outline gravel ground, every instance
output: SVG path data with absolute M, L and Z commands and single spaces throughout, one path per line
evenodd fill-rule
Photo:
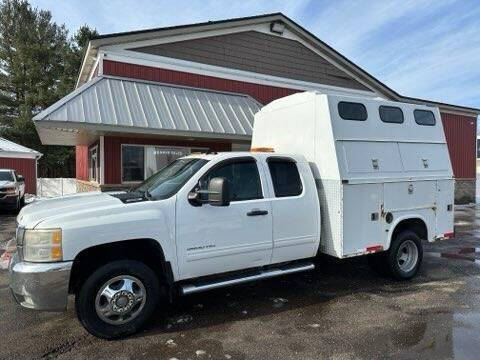
M 397 358 L 475 359 L 480 337 L 480 252 L 480 240 L 479 236 L 480 208 L 470 207 L 456 208 L 457 236 L 455 240 L 442 241 L 425 247 L 424 263 L 418 276 L 412 282 L 400 283 L 379 277 L 370 270 L 362 258 L 342 262 L 319 258 L 317 271 L 309 272 L 180 298 L 172 305 L 162 305 L 147 329 L 140 334 L 121 341 L 103 341 L 90 336 L 79 324 L 71 307 L 66 313 L 44 313 L 25 310 L 16 305 L 9 293 L 7 271 L 0 271 L 0 359 L 58 358 L 63 359 L 128 359 L 132 358 L 179 359 L 347 359 Z M 0 214 L 0 246 L 14 234 L 14 215 Z

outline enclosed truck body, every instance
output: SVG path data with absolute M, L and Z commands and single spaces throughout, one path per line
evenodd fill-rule
M 270 148 L 277 152 L 302 154 L 310 164 L 317 186 L 320 202 L 322 231 L 319 251 L 340 258 L 350 257 L 389 249 L 393 233 L 398 224 L 414 218 L 424 227 L 425 239 L 429 241 L 453 236 L 453 211 L 454 191 L 453 174 L 442 124 L 438 109 L 410 104 L 307 92 L 293 95 L 272 102 L 255 115 L 252 148 Z

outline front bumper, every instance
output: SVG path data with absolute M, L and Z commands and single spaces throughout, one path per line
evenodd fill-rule
M 15 299 L 18 303 L 24 307 L 37 310 L 56 311 L 66 310 L 70 275 L 73 262 L 45 263 L 39 263 L 23 262 L 19 260 L 18 253 L 15 253 L 10 262 L 9 271 L 10 288 Z
M 18 199 L 18 195 L 5 195 L 7 196 L 0 195 L 0 208 L 7 208 L 16 207 L 17 205 Z

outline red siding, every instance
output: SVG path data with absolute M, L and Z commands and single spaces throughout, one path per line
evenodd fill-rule
M 455 177 L 459 179 L 476 179 L 476 118 L 460 115 L 446 113 L 442 113 L 441 115 L 449 151 Z
M 110 137 L 104 137 L 105 155 L 105 184 L 121 184 L 121 145 L 124 144 L 159 145 L 174 146 L 197 147 L 204 147 L 216 151 L 231 151 L 231 144 L 229 143 L 198 141 L 185 141 L 165 139 L 145 138 L 132 138 Z
M 160 82 L 193 87 L 246 94 L 251 96 L 262 104 L 266 104 L 274 100 L 301 91 L 291 89 L 264 85 L 221 78 L 158 68 L 140 65 L 119 62 L 108 60 L 103 60 L 103 74 L 124 77 Z
M 84 145 L 77 145 L 76 148 L 76 179 L 88 181 L 88 146 Z
M 36 172 L 36 160 L 34 159 L 4 158 L 0 157 L 0 168 L 8 169 L 12 169 L 16 171 L 20 175 L 24 176 L 25 182 L 26 193 L 32 194 L 36 194 L 37 183 Z

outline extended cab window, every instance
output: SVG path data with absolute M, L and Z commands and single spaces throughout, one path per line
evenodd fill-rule
M 387 106 L 383 106 L 383 105 L 379 107 L 379 114 L 382 121 L 388 123 L 395 123 L 400 124 L 404 122 L 404 117 L 403 112 L 400 107 Z
M 237 201 L 257 199 L 263 198 L 260 178 L 256 162 L 252 159 L 242 159 L 224 164 L 214 168 L 205 176 L 200 181 L 200 188 L 203 190 L 207 190 L 210 179 L 217 177 L 221 177 L 226 178 L 231 188 L 231 201 Z
M 433 112 L 426 110 L 420 110 L 416 109 L 418 110 L 414 110 L 414 116 L 416 123 L 420 125 L 433 126 L 436 124 L 435 116 L 434 116 Z
M 346 102 L 343 101 L 338 103 L 338 110 L 339 114 L 342 119 L 347 120 L 365 121 L 367 118 L 367 111 L 366 107 L 362 103 Z
M 268 164 L 274 188 L 275 196 L 280 197 L 297 196 L 301 194 L 303 190 L 302 184 L 296 163 L 292 159 L 272 158 L 268 158 Z

